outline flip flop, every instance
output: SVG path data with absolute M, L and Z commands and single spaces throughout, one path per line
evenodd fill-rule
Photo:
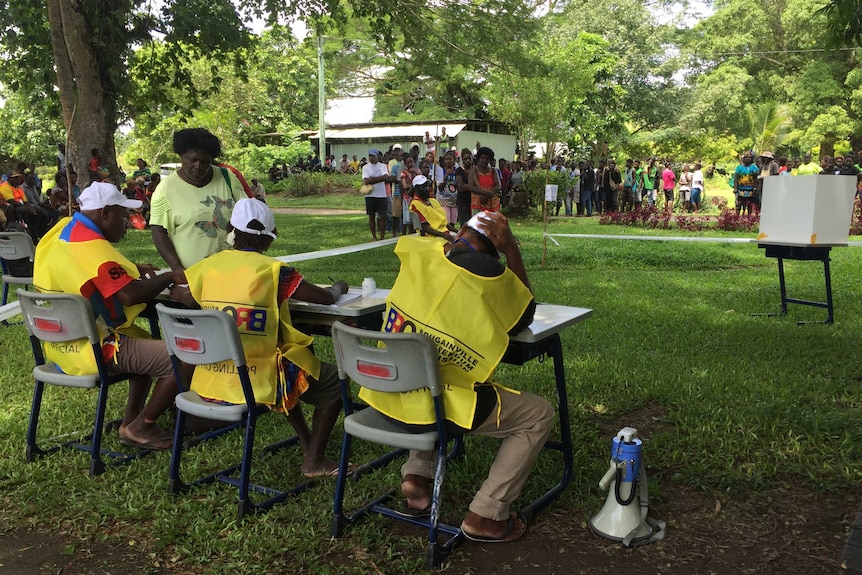
M 144 450 L 159 451 L 168 451 L 172 449 L 172 444 L 165 446 L 165 442 L 173 439 L 172 437 L 168 438 L 169 437 L 158 438 L 145 442 L 139 442 L 127 437 L 120 437 L 119 443 L 125 446 Z
M 303 472 L 303 476 L 308 479 L 337 477 L 339 473 L 339 467 L 336 467 L 330 470 L 327 470 L 323 468 L 312 472 Z M 355 464 L 348 462 L 348 473 L 352 472 L 356 468 Z
M 525 518 L 519 514 L 511 512 L 507 520 L 506 531 L 499 537 L 492 537 L 475 534 L 470 533 L 464 529 L 463 522 L 460 528 L 465 537 L 472 541 L 482 543 L 505 543 L 517 541 L 527 531 L 527 522 Z M 514 539 L 509 539 L 515 528 L 515 519 L 520 521 L 523 527 Z
M 392 512 L 402 517 L 408 518 L 419 519 L 429 518 L 431 515 L 431 505 L 423 509 L 417 509 L 411 508 L 405 505 L 403 508 L 398 509 L 390 508 Z

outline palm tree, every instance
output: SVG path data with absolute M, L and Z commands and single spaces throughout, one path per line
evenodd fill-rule
M 759 153 L 764 150 L 775 150 L 786 140 L 792 127 L 792 122 L 786 106 L 772 102 L 766 102 L 756 106 L 750 106 L 748 110 L 750 125 L 750 135 L 754 150 Z

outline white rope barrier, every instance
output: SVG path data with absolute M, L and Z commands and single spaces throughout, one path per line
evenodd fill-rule
M 734 243 L 749 244 L 766 243 L 750 238 L 724 238 L 702 237 L 670 236 L 638 236 L 634 235 L 570 234 L 545 234 L 546 237 L 551 238 L 554 243 L 560 245 L 553 238 L 599 239 L 630 240 L 663 241 L 697 242 L 708 243 Z M 862 247 L 862 241 L 850 241 L 846 245 L 852 247 Z

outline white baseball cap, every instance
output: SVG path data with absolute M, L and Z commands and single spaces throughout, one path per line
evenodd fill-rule
M 82 191 L 78 199 L 78 203 L 82 211 L 98 210 L 110 206 L 120 206 L 131 209 L 139 209 L 142 205 L 142 201 L 130 199 L 120 192 L 118 188 L 113 184 L 108 182 L 94 182 Z
M 424 184 L 428 182 L 429 180 L 424 176 L 422 175 L 418 175 L 413 178 L 412 182 L 412 186 L 419 186 Z
M 274 217 L 270 209 L 265 203 L 253 198 L 242 198 L 235 203 L 230 220 L 231 225 L 237 230 L 254 235 L 266 235 L 272 238 L 276 238 Z M 263 230 L 251 228 L 249 225 L 253 221 L 258 221 L 264 228 Z
M 485 211 L 481 211 L 473 216 L 466 222 L 466 226 L 475 230 L 484 236 L 487 236 L 487 232 L 478 225 L 480 221 L 484 223 L 485 222 L 491 221 L 491 219 Z

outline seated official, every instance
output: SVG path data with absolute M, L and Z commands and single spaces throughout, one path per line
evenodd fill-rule
M 414 176 L 411 189 L 414 197 L 409 206 L 414 227 L 420 230 L 421 234 L 439 237 L 451 241 L 453 233 L 458 230 L 452 225 L 448 223 L 446 212 L 436 199 L 430 197 L 431 183 L 424 175 Z
M 78 199 L 81 211 L 59 221 L 42 239 L 36 249 L 33 280 L 39 292 L 80 294 L 90 301 L 102 336 L 102 349 L 109 372 L 136 374 L 129 380 L 130 392 L 119 432 L 122 443 L 141 448 L 161 450 L 171 449 L 173 434 L 156 426 L 156 419 L 170 407 L 177 392 L 177 385 L 164 341 L 153 339 L 133 323 L 149 301 L 172 283 L 186 283 L 182 272 L 157 275 L 152 265 L 135 265 L 110 244 L 119 242 L 125 235 L 129 209 L 140 209 L 141 202 L 126 198 L 113 184 L 96 182 L 85 189 Z M 77 375 L 96 373 L 97 367 L 87 344 L 76 346 L 45 345 L 45 356 L 66 373 Z M 150 401 L 146 401 L 153 378 L 157 380 Z
M 342 406 L 339 379 L 335 365 L 319 362 L 310 348 L 313 339 L 291 326 L 288 298 L 331 305 L 349 288 L 345 282 L 339 281 L 329 288 L 322 288 L 308 282 L 293 268 L 263 254 L 276 238 L 274 217 L 266 204 L 255 199 L 245 198 L 235 203 L 228 228 L 235 232 L 234 249 L 219 252 L 186 269 L 188 288 L 175 287 L 171 294 L 190 307 L 223 310 L 235 316 L 249 367 L 256 401 L 285 414 L 299 436 L 304 455 L 301 471 L 308 478 L 337 475 L 338 463 L 325 458 L 324 450 Z M 245 403 L 244 395 L 234 375 L 215 366 L 197 366 L 190 387 L 204 398 L 232 403 Z M 298 399 L 315 407 L 310 430 L 307 425 Z
M 487 542 L 516 541 L 526 530 L 525 520 L 508 511 L 513 501 L 518 497 L 552 427 L 555 412 L 549 402 L 537 395 L 508 389 L 491 381 L 491 377 L 508 346 L 510 333 L 517 333 L 531 323 L 535 305 L 520 252 L 506 219 L 501 213 L 481 212 L 469 220 L 450 245 L 405 235 L 394 249 L 401 261 L 401 269 L 387 301 L 384 332 L 417 331 L 432 334 L 438 349 L 447 424 L 453 433 L 473 433 L 503 440 L 486 479 L 474 497 L 460 527 L 469 539 Z M 390 394 L 363 389 L 359 396 L 376 409 L 409 429 L 426 430 L 435 422 L 431 393 Z M 429 511 L 436 453 L 412 451 L 401 471 L 403 480 L 401 489 L 407 501 L 407 513 L 418 515 Z M 499 252 L 506 256 L 508 268 L 499 262 Z M 431 302 L 437 294 L 446 294 L 445 300 Z

